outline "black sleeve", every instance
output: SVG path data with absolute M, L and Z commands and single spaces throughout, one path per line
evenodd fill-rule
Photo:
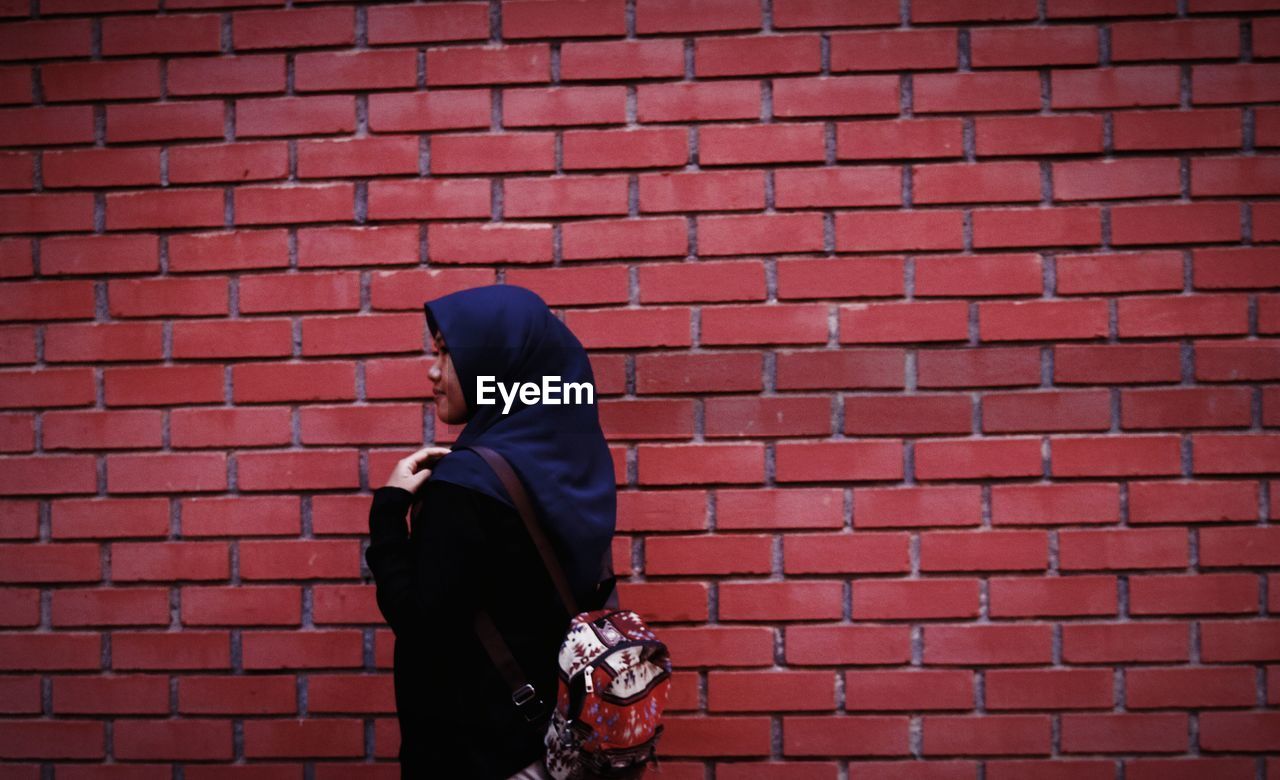
M 399 487 L 382 487 L 375 491 L 370 511 L 370 544 L 365 557 L 375 580 L 377 604 L 388 624 L 397 636 L 418 634 L 443 621 L 451 622 L 471 611 L 478 587 L 485 575 L 476 569 L 482 560 L 483 539 L 474 502 L 469 500 L 469 491 L 443 483 L 424 484 L 423 509 L 415 523 L 411 540 L 405 516 L 413 501 L 413 494 Z

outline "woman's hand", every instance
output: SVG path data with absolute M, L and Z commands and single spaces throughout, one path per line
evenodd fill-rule
M 428 479 L 432 471 L 428 466 L 432 465 L 445 455 L 452 451 L 447 447 L 425 447 L 402 459 L 398 462 L 386 484 L 387 487 L 399 487 L 413 494 Z

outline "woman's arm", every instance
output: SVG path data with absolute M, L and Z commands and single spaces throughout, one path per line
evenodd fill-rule
M 366 553 L 366 560 L 375 578 L 377 603 L 385 619 L 397 637 L 419 634 L 430 626 L 455 619 L 470 612 L 474 601 L 483 541 L 475 508 L 466 489 L 435 481 L 424 486 L 424 509 L 415 522 L 414 539 L 410 539 L 406 516 L 414 495 L 403 488 L 387 486 L 375 490 L 370 511 L 370 545 Z

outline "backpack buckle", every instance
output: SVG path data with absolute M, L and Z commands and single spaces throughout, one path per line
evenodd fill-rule
M 528 722 L 532 723 L 537 721 L 543 716 L 544 703 L 537 695 L 536 689 L 530 684 L 526 683 L 512 693 L 512 701 Z

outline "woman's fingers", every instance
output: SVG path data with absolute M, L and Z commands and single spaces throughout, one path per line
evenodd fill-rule
M 409 473 L 414 473 L 424 466 L 432 464 L 450 452 L 451 448 L 445 447 L 432 446 L 423 448 L 413 453 L 402 460 L 402 463 L 405 464 Z

